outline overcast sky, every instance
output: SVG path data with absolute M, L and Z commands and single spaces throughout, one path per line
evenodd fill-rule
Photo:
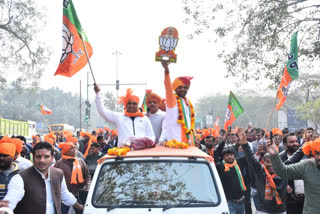
M 93 49 L 93 55 L 90 60 L 97 83 L 115 83 L 116 77 L 116 58 L 111 54 L 118 49 L 122 54 L 119 58 L 118 68 L 120 83 L 144 83 L 148 85 L 132 86 L 134 93 L 143 98 L 146 87 L 164 97 L 163 70 L 161 63 L 154 61 L 155 54 L 159 49 L 158 38 L 162 30 L 169 26 L 177 27 L 179 33 L 179 41 L 175 52 L 178 56 L 177 63 L 170 66 L 172 80 L 178 76 L 194 76 L 188 95 L 194 101 L 202 96 L 214 94 L 219 92 L 227 95 L 230 90 L 236 90 L 235 79 L 225 79 L 226 72 L 225 67 L 217 57 L 217 45 L 209 42 L 208 35 L 189 40 L 185 37 L 192 31 L 191 27 L 182 23 L 184 16 L 183 6 L 180 0 L 93 0 L 73 0 L 79 19 Z M 52 52 L 51 59 L 41 82 L 41 87 L 47 88 L 56 86 L 66 91 L 70 91 L 74 93 L 79 93 L 79 80 L 82 80 L 82 93 L 86 93 L 86 78 L 89 67 L 87 66 L 71 78 L 59 76 L 53 76 L 57 68 L 61 56 L 62 40 L 62 1 L 50 1 L 36 0 L 38 4 L 47 8 L 47 25 L 41 35 L 50 47 Z M 115 86 L 104 86 L 101 91 L 111 91 L 115 93 Z M 128 86 L 120 86 L 119 96 L 123 94 Z M 91 100 L 94 96 L 93 89 L 91 86 L 89 96 Z M 94 83 L 90 75 L 90 84 Z

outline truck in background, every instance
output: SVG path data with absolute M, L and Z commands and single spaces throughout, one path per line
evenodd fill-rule
M 36 126 L 36 122 L 32 121 L 25 121 L 13 120 L 2 118 L 0 116 L 0 135 L 4 136 L 5 135 L 11 136 L 13 135 L 32 136 L 34 133 L 35 135 Z

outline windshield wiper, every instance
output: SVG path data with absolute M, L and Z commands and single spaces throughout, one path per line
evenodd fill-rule
M 138 200 L 123 200 L 125 201 L 120 201 L 120 203 L 116 205 L 110 206 L 112 207 L 107 208 L 107 211 L 109 211 L 113 209 L 123 207 L 124 205 L 131 204 L 155 204 L 155 202 L 154 201 Z
M 215 202 L 206 201 L 198 200 L 191 199 L 189 200 L 183 200 L 179 199 L 177 200 L 184 203 L 180 203 L 172 205 L 165 206 L 162 210 L 162 211 L 166 211 L 166 210 L 180 206 L 184 206 L 189 204 L 196 203 L 202 204 L 203 203 L 207 204 L 209 203 L 211 204 Z

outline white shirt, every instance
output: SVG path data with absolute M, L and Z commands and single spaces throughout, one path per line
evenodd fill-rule
M 124 145 L 124 141 L 130 137 L 134 136 L 135 137 L 148 137 L 155 141 L 155 137 L 153 129 L 150 121 L 148 117 L 144 116 L 145 117 L 137 117 L 133 120 L 129 117 L 125 115 L 122 113 L 110 111 L 111 110 L 106 109 L 102 103 L 100 93 L 96 93 L 96 102 L 97 110 L 102 117 L 112 123 L 116 125 L 118 133 L 118 147 L 122 147 L 126 145 Z
M 24 196 L 25 193 L 24 188 L 24 182 L 22 178 L 18 173 L 17 175 L 13 176 L 8 185 L 8 191 L 4 199 L 3 200 L 9 201 L 9 209 L 14 210 L 17 204 L 21 201 Z M 47 178 L 35 167 L 36 171 L 41 175 L 44 180 L 46 189 L 46 213 L 44 214 L 55 214 L 55 208 L 52 193 L 50 181 L 50 167 L 48 173 L 48 178 Z M 63 176 L 63 179 L 61 183 L 61 199 L 64 204 L 68 206 L 70 206 L 74 205 L 77 201 L 77 200 L 73 195 L 73 194 L 69 192 L 66 185 L 65 179 Z M 35 193 L 36 195 L 36 191 L 35 189 Z
M 156 113 L 152 114 L 149 115 L 149 119 L 152 125 L 152 127 L 156 137 L 156 141 L 154 142 L 158 143 L 159 140 L 161 135 L 162 135 L 163 129 L 163 122 L 165 119 L 165 117 L 166 113 L 160 110 L 159 109 Z
M 27 159 L 20 156 L 18 156 L 18 157 L 14 162 L 18 165 L 18 169 L 20 172 L 32 166 L 32 163 L 28 160 Z
M 182 138 L 181 133 L 181 124 L 177 122 L 179 114 L 177 103 L 173 108 L 169 108 L 167 105 L 166 112 L 166 136 L 167 140 L 175 139 L 181 142 Z M 181 99 L 184 101 L 180 103 L 183 105 L 185 111 L 187 127 L 190 129 L 191 123 L 190 111 L 189 108 L 184 100 L 185 99 Z

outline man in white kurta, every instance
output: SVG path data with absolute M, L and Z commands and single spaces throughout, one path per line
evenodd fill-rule
M 116 112 L 109 110 L 104 107 L 102 99 L 100 94 L 100 90 L 99 86 L 95 84 L 94 89 L 96 93 L 96 104 L 98 112 L 104 119 L 112 123 L 117 127 L 118 135 L 118 147 L 125 147 L 125 141 L 130 137 L 148 137 L 154 141 L 155 141 L 155 137 L 150 120 L 139 111 L 138 107 L 139 101 L 139 97 L 132 95 L 132 90 L 127 88 L 127 94 L 123 97 L 119 97 L 119 102 L 124 104 L 125 109 L 123 113 Z
M 192 105 L 190 101 L 185 97 L 189 89 L 191 77 L 180 77 L 176 78 L 172 84 L 169 73 L 168 62 L 166 61 L 162 61 L 162 64 L 165 70 L 165 79 L 164 84 L 165 82 L 166 96 L 166 137 L 168 141 L 174 139 L 181 142 L 189 142 L 189 144 L 194 144 L 193 140 L 194 134 L 194 114 Z M 179 113 L 179 109 L 178 102 L 181 102 L 182 112 Z M 183 121 L 184 125 L 178 122 L 178 120 Z M 184 126 L 185 124 L 185 130 Z

